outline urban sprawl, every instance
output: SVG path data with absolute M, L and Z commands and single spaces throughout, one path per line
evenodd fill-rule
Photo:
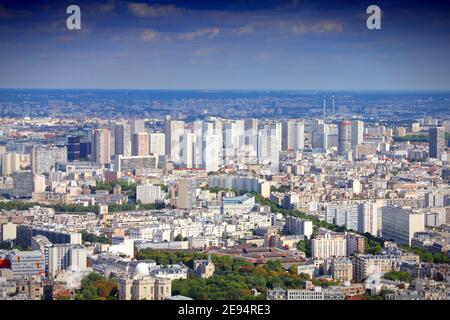
M 109 105 L 97 102 L 91 107 L 97 111 L 91 115 L 75 104 L 58 101 L 40 109 L 26 95 L 16 104 L 0 101 L 3 112 L 0 121 L 0 300 L 118 299 L 123 300 L 259 299 L 278 300 L 449 300 L 450 296 L 450 156 L 448 145 L 450 122 L 448 112 L 425 114 L 411 103 L 407 119 L 400 121 L 386 97 L 381 112 L 346 108 L 332 95 L 309 113 L 303 110 L 300 117 L 295 117 L 295 100 L 285 100 L 286 110 L 270 109 L 275 97 L 259 98 L 258 103 L 266 104 L 259 115 L 253 100 L 229 101 L 229 117 L 221 101 L 210 100 L 200 109 L 201 100 L 176 100 L 148 103 L 151 111 L 143 112 L 137 104 L 122 109 L 118 116 Z M 421 107 L 433 99 L 416 101 Z M 167 105 L 177 105 L 173 113 Z M 220 115 L 210 113 L 222 109 Z

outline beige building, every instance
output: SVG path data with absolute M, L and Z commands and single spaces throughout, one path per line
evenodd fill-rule
M 331 260 L 330 268 L 330 272 L 333 277 L 333 279 L 337 280 L 346 281 L 351 281 L 353 278 L 353 265 L 351 260 L 347 258 L 335 258 Z
M 16 229 L 17 225 L 13 223 L 9 222 L 8 223 L 2 224 L 0 224 L 0 241 L 15 240 L 16 238 Z
M 177 207 L 183 209 L 189 209 L 195 206 L 196 204 L 196 197 L 195 186 L 193 180 L 189 179 L 179 179 L 178 184 L 178 196 Z
M 345 257 L 347 254 L 346 235 L 343 233 L 330 232 L 326 231 L 315 235 L 315 237 L 312 241 L 312 255 L 314 258 L 323 259 L 334 257 Z
M 353 276 L 356 281 L 360 282 L 374 274 L 379 273 L 383 274 L 391 271 L 396 270 L 399 260 L 399 256 L 391 255 L 356 255 L 355 259 L 353 259 Z
M 129 277 L 119 279 L 119 300 L 164 300 L 171 297 L 171 279 L 165 279 L 147 275 L 139 275 L 133 278 L 127 278 Z
M 132 135 L 132 156 L 145 156 L 149 155 L 149 133 L 140 132 Z

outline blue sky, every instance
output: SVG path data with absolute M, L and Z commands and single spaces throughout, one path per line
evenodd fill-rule
M 250 89 L 387 90 L 450 90 L 450 1 L 358 1 L 327 1 L 309 0 L 287 1 L 146 1 L 16 1 L 0 0 L 0 87 L 9 88 L 128 88 L 177 89 Z M 69 4 L 79 4 L 82 14 L 82 31 L 68 31 L 65 25 L 66 9 Z M 371 4 L 378 4 L 383 11 L 382 30 L 369 31 L 366 27 L 366 7 Z

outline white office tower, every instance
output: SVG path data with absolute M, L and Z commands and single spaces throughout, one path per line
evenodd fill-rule
M 45 192 L 46 188 L 46 179 L 45 175 L 41 175 L 39 174 L 34 176 L 34 192 L 38 193 L 42 193 Z
M 110 146 L 110 156 L 113 157 L 114 157 L 116 153 L 115 134 L 115 129 L 116 125 L 114 121 L 109 120 L 108 129 L 110 133 L 110 140 L 109 138 Z
M 218 143 L 219 161 L 219 165 L 220 167 L 223 163 L 222 158 L 223 160 L 223 121 L 219 119 L 213 119 L 214 125 L 214 134 L 217 135 Z
M 282 123 L 282 150 L 292 150 L 296 151 L 304 148 L 304 123 L 300 121 L 296 120 L 287 120 Z
M 248 135 L 257 135 L 258 129 L 258 119 L 246 119 L 245 121 L 244 119 L 244 124 L 245 134 Z
M 335 224 L 339 226 L 345 226 L 347 230 L 352 230 L 356 231 L 358 228 L 358 209 L 356 204 L 350 203 L 341 203 L 339 204 L 331 204 L 326 206 L 325 216 L 326 222 Z
M 146 132 L 145 125 L 145 121 L 142 119 L 138 119 L 134 120 L 131 120 L 130 122 L 131 130 L 131 134 L 142 133 Z
M 338 151 L 339 155 L 346 156 L 352 151 L 352 123 L 349 121 L 343 121 L 339 123 L 338 134 Z
M 277 133 L 281 133 L 276 124 L 272 123 L 273 124 L 267 124 L 262 127 L 258 134 L 258 161 L 262 164 L 270 164 L 271 169 L 274 173 L 279 171 L 279 153 L 281 149 L 280 139 Z
M 92 161 L 99 164 L 105 164 L 110 163 L 110 144 L 109 140 L 110 138 L 110 134 L 108 129 L 94 129 L 93 133 L 92 142 Z
M 369 233 L 375 236 L 379 236 L 381 231 L 381 204 L 375 201 L 365 201 L 365 202 L 358 204 L 358 232 L 363 233 Z
M 202 157 L 203 161 L 202 166 L 207 172 L 218 171 L 219 167 L 219 140 L 217 135 L 208 134 L 204 136 L 203 147 L 203 152 Z
M 195 133 L 193 133 L 186 131 L 185 135 L 183 139 L 183 167 L 186 168 L 193 168 L 195 167 L 195 163 L 196 145 L 196 137 Z
M 20 169 L 21 162 L 20 158 L 25 155 L 23 155 L 15 152 L 8 152 L 0 155 L 1 174 L 2 176 L 6 176 L 11 174 L 15 171 L 21 170 Z
M 305 135 L 304 130 L 305 129 L 304 122 L 302 121 L 296 121 L 294 124 L 293 133 L 294 131 L 293 149 L 296 150 L 300 150 L 304 148 Z
M 160 156 L 165 155 L 165 134 L 163 133 L 150 133 L 149 136 L 149 144 L 150 144 L 149 148 L 150 154 L 154 155 L 155 156 Z
M 411 245 L 411 240 L 414 236 L 414 232 L 421 232 L 425 231 L 425 226 L 424 213 L 417 212 L 410 209 L 405 209 L 395 206 L 382 207 L 382 237 L 387 240 L 392 240 L 402 245 Z
M 118 155 L 122 155 L 126 157 L 132 156 L 131 155 L 131 128 L 129 124 L 125 123 L 120 123 L 122 124 L 116 124 L 115 127 L 115 154 Z
M 240 161 L 239 156 L 240 151 L 244 149 L 243 148 L 245 143 L 245 122 L 242 120 L 237 120 L 224 123 L 223 127 L 224 133 L 224 148 L 223 152 L 224 160 L 224 164 L 228 165 L 233 164 Z
M 258 128 L 258 119 L 246 119 L 244 122 L 245 138 L 244 147 L 248 158 L 252 158 L 246 161 L 246 163 L 253 162 L 251 161 L 257 157 L 257 148 L 258 142 L 257 144 Z
M 185 125 L 184 121 L 172 120 L 168 119 L 166 120 L 165 137 L 165 146 L 166 154 L 175 165 L 180 165 L 182 161 L 182 152 L 184 132 L 184 125 Z
M 352 149 L 355 150 L 357 145 L 359 145 L 363 143 L 363 139 L 364 123 L 363 121 L 355 120 L 357 121 L 352 121 Z
M 193 124 L 193 131 L 196 137 L 196 144 L 194 158 L 194 162 L 195 168 L 200 168 L 202 167 L 203 159 L 202 160 L 203 152 L 203 121 L 199 120 L 195 120 Z

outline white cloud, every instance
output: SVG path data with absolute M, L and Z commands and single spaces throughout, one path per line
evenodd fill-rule
M 150 42 L 154 41 L 157 37 L 158 33 L 151 29 L 147 29 L 143 31 L 141 35 L 141 40 L 145 42 Z
M 217 52 L 217 50 L 212 48 L 200 48 L 196 50 L 192 53 L 193 56 L 200 57 L 206 57 L 211 55 Z
M 164 6 L 160 5 L 150 5 L 146 3 L 128 3 L 127 6 L 131 13 L 136 16 L 142 18 L 147 18 L 164 17 L 175 16 L 181 14 L 182 10 L 173 5 L 168 5 Z
M 189 41 L 199 37 L 207 37 L 212 38 L 219 34 L 221 29 L 217 28 L 203 28 L 205 29 L 200 29 L 195 31 L 189 32 L 179 33 L 177 38 L 181 40 L 185 40 Z
M 309 23 L 296 23 L 291 26 L 291 31 L 297 34 L 301 34 L 314 33 L 318 34 L 327 33 L 339 33 L 343 31 L 344 27 L 342 23 L 335 21 L 319 21 L 321 22 Z
M 255 29 L 251 26 L 244 26 L 237 28 L 233 29 L 233 32 L 239 34 L 248 34 L 253 32 L 254 30 Z

